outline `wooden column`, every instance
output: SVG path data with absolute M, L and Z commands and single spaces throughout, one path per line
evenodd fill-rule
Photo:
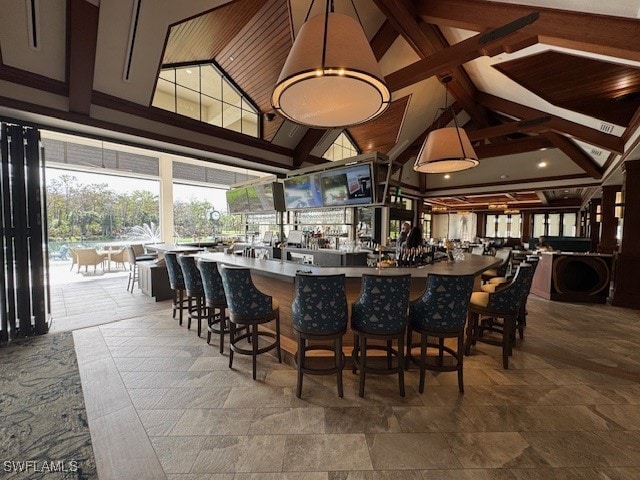
M 522 229 L 521 237 L 522 243 L 526 243 L 530 241 L 531 229 L 531 213 L 527 211 L 522 213 L 522 224 L 521 231 Z
M 477 223 L 476 226 L 476 237 L 481 238 L 486 236 L 485 228 L 486 220 L 486 213 L 482 212 L 478 212 L 476 218 Z
M 600 239 L 597 250 L 600 253 L 614 253 L 617 249 L 616 231 L 619 220 L 615 217 L 615 201 L 616 193 L 622 188 L 618 185 L 602 186 L 601 228 L 601 232 Z
M 624 180 L 623 189 L 623 196 L 624 202 L 622 239 L 620 243 L 620 249 L 616 259 L 614 291 L 612 305 L 640 309 L 640 160 L 634 161 L 626 161 L 623 165 Z
M 600 199 L 594 199 L 589 203 L 590 214 L 589 231 L 589 235 L 591 243 L 590 251 L 595 252 L 599 243 L 600 237 L 600 224 L 597 220 L 597 207 L 602 204 Z

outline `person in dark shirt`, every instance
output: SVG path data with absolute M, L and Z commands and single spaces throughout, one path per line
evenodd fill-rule
M 416 226 L 412 228 L 407 238 L 406 243 L 406 248 L 415 248 L 421 246 L 423 242 L 422 235 L 420 228 Z

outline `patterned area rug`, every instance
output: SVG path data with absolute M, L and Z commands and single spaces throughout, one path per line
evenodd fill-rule
M 0 348 L 0 478 L 91 479 L 97 478 L 96 468 L 72 334 L 66 333 L 50 334 L 15 342 Z

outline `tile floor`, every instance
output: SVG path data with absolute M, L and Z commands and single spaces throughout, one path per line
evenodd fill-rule
M 295 397 L 295 370 L 265 354 L 259 360 L 258 381 L 252 381 L 249 359 L 236 355 L 233 371 L 227 368 L 228 355 L 219 355 L 216 338 L 211 346 L 171 318 L 169 308 L 97 327 L 74 331 L 74 335 L 99 477 L 103 479 L 301 479 L 310 480 L 447 479 L 600 479 L 625 480 L 640 479 L 640 312 L 607 306 L 575 305 L 550 302 L 531 295 L 526 339 L 515 350 L 508 371 L 501 369 L 499 348 L 481 344 L 465 362 L 465 395 L 458 395 L 455 373 L 428 375 L 424 394 L 417 393 L 418 377 L 414 368 L 407 376 L 407 397 L 399 398 L 395 377 L 367 377 L 365 399 L 358 398 L 356 377 L 345 371 L 345 398 L 337 398 L 334 377 L 305 377 L 302 400 Z

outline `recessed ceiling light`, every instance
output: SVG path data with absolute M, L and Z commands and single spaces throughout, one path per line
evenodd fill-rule
M 564 193 L 569 193 L 569 190 L 564 190 Z
M 509 178 L 509 176 L 505 174 L 501 175 L 500 174 L 500 179 L 505 179 Z
M 537 168 L 545 168 L 547 166 L 547 162 L 546 161 L 542 161 L 540 162 L 539 162 L 537 166 L 539 167 Z
M 451 177 L 451 175 L 449 174 L 445 174 L 444 177 L 444 179 L 450 179 Z
M 564 196 L 563 199 L 565 199 L 565 200 L 569 198 L 568 196 Z
M 192 74 L 192 70 L 191 69 L 187 69 L 186 72 L 188 74 Z

